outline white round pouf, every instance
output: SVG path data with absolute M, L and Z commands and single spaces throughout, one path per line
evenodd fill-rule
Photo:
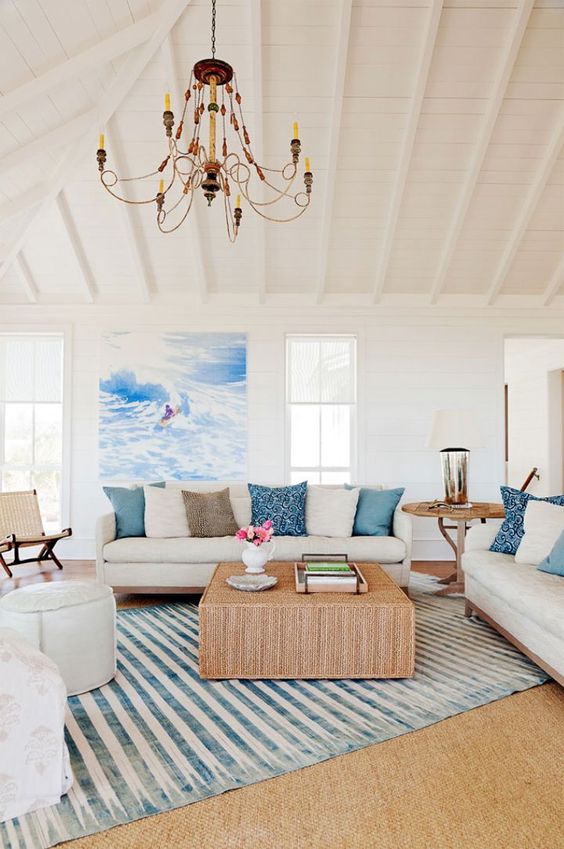
M 92 582 L 67 581 L 47 584 L 36 584 L 13 590 L 0 600 L 0 626 L 12 628 L 56 663 L 67 687 L 67 695 L 74 695 L 98 688 L 112 679 L 116 671 L 116 607 L 112 588 Z

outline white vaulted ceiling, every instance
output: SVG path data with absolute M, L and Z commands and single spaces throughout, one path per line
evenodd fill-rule
M 208 209 L 202 196 L 184 226 L 171 236 L 158 233 L 152 207 L 129 207 L 111 199 L 99 184 L 96 155 L 99 130 L 105 129 L 109 164 L 124 176 L 152 171 L 168 153 L 162 122 L 163 93 L 170 90 L 176 114 L 194 61 L 209 55 L 210 3 L 204 0 L 3 0 L 0 7 L 0 303 L 124 303 L 243 298 L 292 303 L 520 306 L 524 308 L 564 306 L 564 0 L 218 0 L 218 55 L 235 66 L 252 137 L 269 168 L 287 162 L 293 121 L 299 120 L 303 155 L 310 155 L 314 177 L 313 202 L 304 216 L 293 224 L 264 224 L 247 206 L 237 244 L 228 243 L 220 202 Z

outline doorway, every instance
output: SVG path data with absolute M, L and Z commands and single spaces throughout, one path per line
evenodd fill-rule
M 548 338 L 518 337 L 505 339 L 506 482 L 510 486 L 519 489 L 535 467 L 537 472 L 528 485 L 527 492 L 542 496 L 564 493 L 564 339 Z

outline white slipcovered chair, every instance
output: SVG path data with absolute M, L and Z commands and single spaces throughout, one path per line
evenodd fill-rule
M 57 804 L 72 784 L 72 775 L 64 733 L 66 701 L 66 687 L 55 663 L 27 642 L 15 631 L 0 627 L 0 823 L 41 808 Z

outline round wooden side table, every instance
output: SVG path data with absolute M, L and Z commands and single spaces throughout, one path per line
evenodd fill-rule
M 410 503 L 402 505 L 402 509 L 407 513 L 417 516 L 437 519 L 440 532 L 444 538 L 453 550 L 456 560 L 456 570 L 441 582 L 447 585 L 436 593 L 441 596 L 464 592 L 464 576 L 461 566 L 461 560 L 464 548 L 467 524 L 470 520 L 479 519 L 484 523 L 489 519 L 499 519 L 505 516 L 503 505 L 498 503 L 478 502 L 473 502 L 471 507 L 463 507 L 449 506 L 439 501 Z M 456 543 L 448 533 L 448 529 L 456 530 Z M 455 524 L 445 525 L 445 520 L 450 520 Z

